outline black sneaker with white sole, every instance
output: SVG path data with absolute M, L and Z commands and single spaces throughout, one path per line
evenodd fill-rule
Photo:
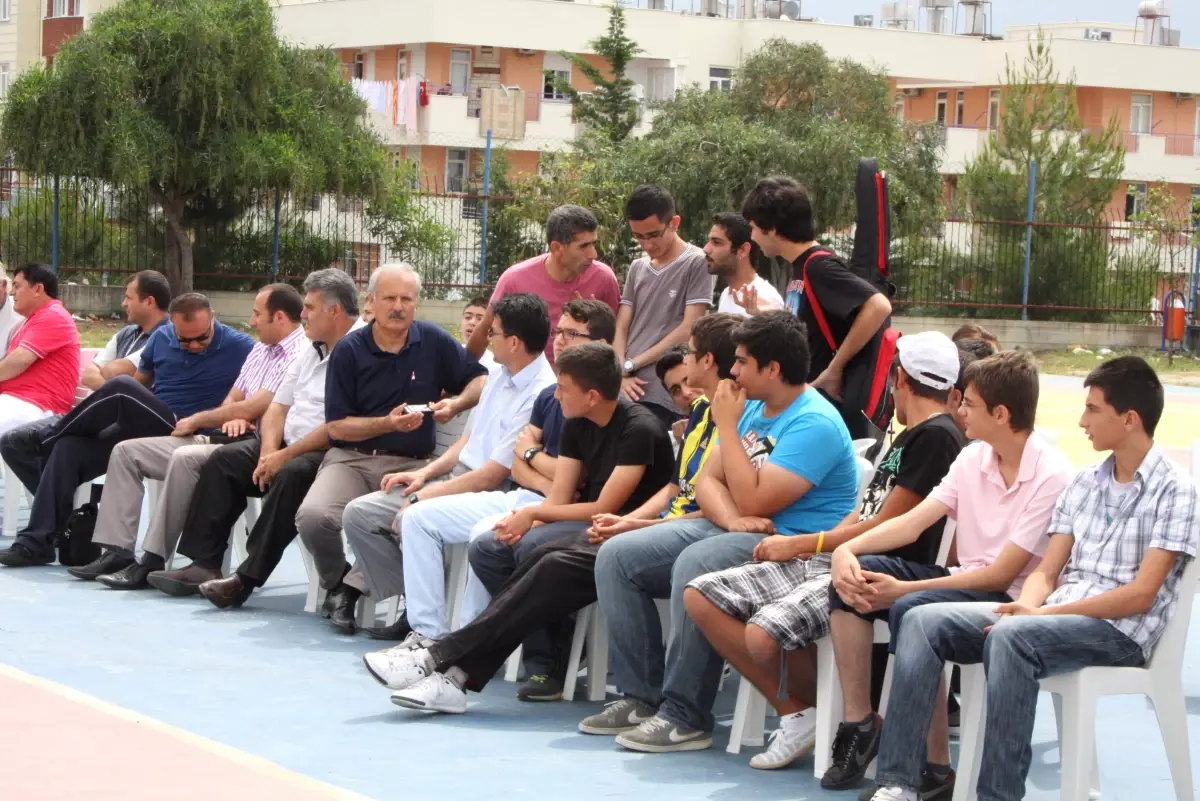
M 867 768 L 877 755 L 882 727 L 879 717 L 873 715 L 871 729 L 865 729 L 855 723 L 842 722 L 838 728 L 833 745 L 832 764 L 822 777 L 820 783 L 822 788 L 830 790 L 844 790 L 856 787 L 864 778 Z
M 561 679 L 544 674 L 537 674 L 529 677 L 517 689 L 518 700 L 530 702 L 546 702 L 562 700 L 565 682 Z

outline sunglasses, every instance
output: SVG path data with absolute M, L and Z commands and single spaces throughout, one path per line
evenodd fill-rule
M 201 344 L 207 341 L 212 335 L 212 328 L 197 337 L 182 337 L 177 335 L 177 340 L 179 344 L 185 346 L 189 344 Z

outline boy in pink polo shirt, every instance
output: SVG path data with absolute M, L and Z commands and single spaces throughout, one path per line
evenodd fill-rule
M 835 549 L 831 569 L 836 593 L 831 600 L 831 633 L 845 701 L 844 718 L 834 742 L 832 765 L 820 781 L 825 789 L 847 789 L 858 784 L 877 753 L 883 723 L 871 708 L 870 675 L 873 619 L 888 618 L 892 633 L 899 633 L 904 615 L 913 608 L 932 603 L 984 601 L 1003 603 L 1018 597 L 1024 578 L 1036 568 L 1048 544 L 1048 525 L 1056 502 L 1074 474 L 1071 463 L 1043 437 L 1033 435 L 1039 390 L 1038 370 L 1030 354 L 1008 350 L 967 366 L 963 404 L 967 437 L 977 441 L 963 450 L 940 485 L 914 509 Z M 948 799 L 952 792 L 945 690 L 942 686 L 928 738 L 922 797 Z M 918 564 L 880 554 L 916 540 L 924 530 L 945 515 L 956 521 L 951 567 Z M 893 634 L 889 647 L 893 653 L 898 637 Z

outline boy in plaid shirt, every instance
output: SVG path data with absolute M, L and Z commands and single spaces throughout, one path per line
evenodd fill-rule
M 1031 740 L 1040 679 L 1094 666 L 1139 667 L 1145 665 L 1174 611 L 1184 567 L 1197 554 L 1197 491 L 1184 471 L 1164 457 L 1152 438 L 1163 408 L 1163 389 L 1153 369 L 1139 357 L 1120 357 L 1100 365 L 1084 381 L 1089 391 L 1080 424 L 1097 450 L 1113 452 L 1103 463 L 1080 471 L 1059 499 L 1050 524 L 1050 542 L 1040 566 L 1028 578 L 1014 603 L 935 604 L 912 610 L 900 632 L 892 697 L 897 706 L 884 723 L 874 801 L 917 801 L 921 778 L 923 734 L 931 716 L 942 665 L 946 661 L 985 664 L 989 709 L 1005 711 L 987 716 L 984 738 L 985 754 L 977 786 L 979 801 L 1020 801 L 1032 758 Z

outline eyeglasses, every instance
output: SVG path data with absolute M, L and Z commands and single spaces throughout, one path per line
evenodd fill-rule
M 694 357 L 698 355 L 699 351 L 689 346 L 683 350 L 683 356 L 692 356 Z
M 554 328 L 552 331 L 552 336 L 555 337 L 561 336 L 570 341 L 585 340 L 593 341 L 598 338 L 591 335 L 587 332 L 570 329 Z
M 640 234 L 636 232 L 633 232 L 633 238 L 639 242 L 653 241 L 663 237 L 670 227 L 669 223 L 659 231 L 647 234 Z
M 201 344 L 207 341 L 212 335 L 212 327 L 201 335 L 194 337 L 182 337 L 177 335 L 177 341 L 182 347 L 190 344 Z
M 496 331 L 495 329 L 489 328 L 488 335 L 487 335 L 489 339 L 496 338 L 501 338 L 506 335 L 501 331 Z

